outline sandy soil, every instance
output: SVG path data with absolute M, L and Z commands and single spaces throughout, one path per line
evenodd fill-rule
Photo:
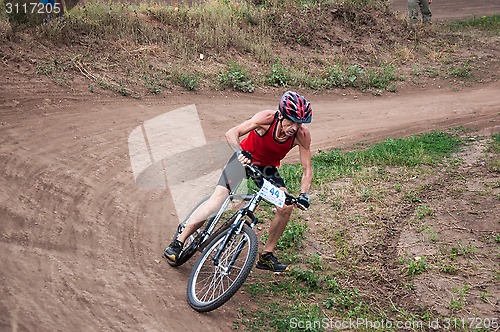
M 203 129 L 209 141 L 222 141 L 224 131 L 260 109 L 275 108 L 278 94 L 186 93 L 139 100 L 103 94 L 73 91 L 58 86 L 44 77 L 31 75 L 24 69 L 8 65 L 0 67 L 0 166 L 0 217 L 0 247 L 2 258 L 0 262 L 1 293 L 0 302 L 0 331 L 69 331 L 74 330 L 97 331 L 116 330 L 139 331 L 213 331 L 230 330 L 238 312 L 238 295 L 218 311 L 206 314 L 199 314 L 190 309 L 186 301 L 185 286 L 190 271 L 188 266 L 173 270 L 161 258 L 161 253 L 177 222 L 168 190 L 144 190 L 135 185 L 129 156 L 128 139 L 131 132 L 146 121 L 183 106 L 195 104 L 202 120 Z M 309 95 L 315 111 L 315 120 L 311 125 L 314 150 L 351 145 L 357 142 L 372 141 L 461 125 L 479 129 L 485 134 L 500 132 L 500 113 L 499 83 L 491 83 L 457 91 L 445 85 L 380 97 L 344 93 Z M 447 8 L 447 15 L 462 17 L 471 13 L 468 8 L 453 4 L 457 1 L 437 1 L 435 5 L 435 18 L 440 17 L 438 7 Z M 498 12 L 500 6 L 497 1 L 475 2 L 474 14 Z M 297 159 L 294 151 L 288 160 Z

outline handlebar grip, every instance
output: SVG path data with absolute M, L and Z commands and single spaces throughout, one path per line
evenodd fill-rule
M 286 192 L 285 193 L 285 205 L 291 205 L 296 204 L 298 199 L 294 196 Z M 264 174 L 252 164 L 248 164 L 244 166 L 246 167 L 252 171 L 255 174 L 262 177 L 263 178 L 265 178 Z M 308 209 L 303 206 L 299 205 L 295 205 L 302 210 L 306 210 Z

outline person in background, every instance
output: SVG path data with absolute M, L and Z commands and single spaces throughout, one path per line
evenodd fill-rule
M 43 22 L 46 23 L 51 20 L 52 17 L 55 16 L 61 18 L 63 18 L 66 8 L 65 0 L 40 0 L 40 3 L 44 5 L 44 9 L 45 15 Z
M 432 14 L 430 8 L 432 0 L 408 0 L 408 13 L 410 22 L 410 26 L 414 26 L 414 25 L 418 24 L 418 20 L 419 8 L 422 16 L 422 22 L 425 24 L 431 24 L 431 18 Z

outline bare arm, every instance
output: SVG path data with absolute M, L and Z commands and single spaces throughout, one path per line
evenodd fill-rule
M 273 121 L 276 111 L 261 111 L 256 114 L 251 118 L 236 126 L 227 131 L 225 135 L 227 141 L 232 150 L 236 151 L 240 149 L 240 137 L 245 135 L 251 131 L 259 128 L 265 125 L 270 125 Z

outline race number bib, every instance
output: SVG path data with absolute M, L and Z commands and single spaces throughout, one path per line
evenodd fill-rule
M 267 201 L 270 203 L 275 205 L 281 208 L 284 206 L 285 200 L 285 192 L 281 190 L 272 184 L 268 180 L 264 179 L 263 178 L 264 182 L 263 185 L 260 191 L 260 195 Z

